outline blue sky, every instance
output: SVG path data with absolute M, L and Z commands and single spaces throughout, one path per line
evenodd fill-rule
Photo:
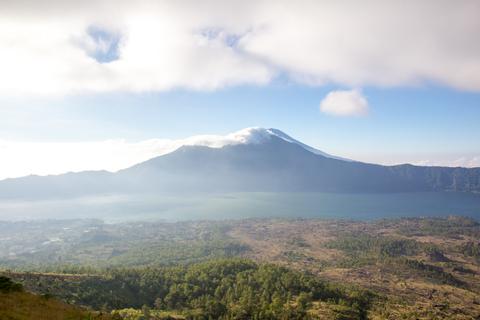
M 224 135 L 251 126 L 277 128 L 305 143 L 332 154 L 364 161 L 391 164 L 407 162 L 426 165 L 480 166 L 480 42 L 474 41 L 480 33 L 479 2 L 474 0 L 414 2 L 369 0 L 332 2 L 300 1 L 218 1 L 145 1 L 140 5 L 127 1 L 87 1 L 80 3 L 49 0 L 46 5 L 33 1 L 13 3 L 0 12 L 0 174 L 0 178 L 33 173 L 43 174 L 86 169 L 117 169 L 155 154 L 164 139 L 175 140 L 202 134 Z M 123 157 L 127 160 L 109 168 L 109 163 Z M 137 152 L 143 153 L 138 159 L 129 155 Z
M 415 154 L 437 156 L 457 157 L 474 155 L 480 153 L 480 94 L 432 86 L 401 88 L 363 88 L 362 93 L 369 101 L 369 111 L 367 115 L 352 117 L 340 117 L 320 112 L 319 103 L 328 92 L 339 88 L 329 86 L 317 87 L 288 84 L 273 84 L 259 87 L 245 86 L 206 92 L 179 90 L 165 93 L 127 94 L 108 94 L 67 97 L 56 99 L 16 102 L 14 114 L 9 117 L 2 117 L 0 130 L 2 137 L 14 140 L 43 141 L 90 141 L 121 138 L 134 141 L 156 138 L 178 139 L 201 134 L 226 134 L 247 127 L 256 126 L 278 128 L 306 143 L 335 154 L 374 161 L 378 156 L 380 161 L 386 161 L 389 155 L 418 160 Z

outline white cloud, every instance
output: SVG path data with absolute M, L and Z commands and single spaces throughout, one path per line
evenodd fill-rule
M 104 0 L 67 1 L 63 0 L 37 1 L 0 1 L 0 95 L 59 95 L 92 92 L 127 91 L 158 91 L 180 88 L 207 90 L 243 84 L 267 84 L 278 73 L 286 74 L 295 81 L 316 84 L 332 83 L 355 87 L 415 85 L 432 82 L 464 90 L 480 91 L 480 42 L 475 40 L 480 32 L 480 2 L 475 0 L 450 0 L 401 1 L 367 0 L 363 1 L 261 0 L 229 1 L 217 0 L 195 1 L 161 1 L 145 0 L 140 2 Z M 91 28 L 103 31 L 120 39 L 113 59 L 98 60 L 95 55 L 110 52 L 112 42 L 110 36 L 92 40 Z
M 368 103 L 366 98 L 362 94 L 359 90 L 340 90 L 336 91 L 333 91 L 327 94 L 325 98 L 321 101 L 320 105 L 320 109 L 322 112 L 338 116 L 352 116 L 365 115 L 368 111 Z
M 464 167 L 469 168 L 480 167 L 480 154 L 476 153 L 464 153 L 452 152 L 446 153 L 440 152 L 426 152 L 404 153 L 397 153 L 391 150 L 387 153 L 373 152 L 351 154 L 347 155 L 353 159 L 364 162 L 381 164 L 386 165 L 398 165 L 407 163 L 420 166 L 431 166 L 454 167 Z
M 475 156 L 466 156 L 455 158 L 448 159 L 444 159 L 426 160 L 412 161 L 413 164 L 424 166 L 440 166 L 463 167 L 480 167 L 480 155 Z

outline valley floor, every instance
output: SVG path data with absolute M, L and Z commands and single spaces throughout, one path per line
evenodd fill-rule
M 66 302 L 109 311 L 113 316 L 125 319 L 138 319 L 147 316 L 153 319 L 181 318 L 196 319 L 209 318 L 240 319 L 250 316 L 260 319 L 282 319 L 281 315 L 290 312 L 291 318 L 336 319 L 478 319 L 480 315 L 480 225 L 472 219 L 460 217 L 442 218 L 412 218 L 379 220 L 371 222 L 311 219 L 253 219 L 225 221 L 196 221 L 172 223 L 150 222 L 107 224 L 94 220 L 1 223 L 0 262 L 5 275 L 23 284 L 27 290 L 40 294 L 52 294 Z M 252 295 L 260 292 L 264 298 L 250 301 Z M 284 279 L 298 279 L 293 282 Z M 294 285 L 296 281 L 304 286 Z

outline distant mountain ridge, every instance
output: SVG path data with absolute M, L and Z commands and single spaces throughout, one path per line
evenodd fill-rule
M 273 192 L 292 191 L 304 192 L 365 193 L 445 191 L 468 192 L 480 192 L 480 168 L 427 167 L 408 165 L 384 166 L 353 161 L 335 157 L 312 148 L 290 137 L 277 129 L 249 128 L 234 142 L 215 147 L 200 145 L 185 145 L 170 153 L 151 159 L 115 173 L 103 171 L 90 171 L 43 177 L 33 176 L 0 181 L 0 198 L 13 198 L 22 197 L 31 198 L 66 197 L 96 194 L 125 193 L 185 192 L 217 192 L 256 191 Z

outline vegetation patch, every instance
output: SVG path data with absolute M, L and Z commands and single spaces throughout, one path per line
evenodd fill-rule
M 477 221 L 468 217 L 454 216 L 450 216 L 447 218 L 404 218 L 399 221 L 398 231 L 402 234 L 408 236 L 442 236 L 455 239 L 462 235 L 465 235 L 475 237 L 480 237 L 480 226 Z
M 417 274 L 435 283 L 446 284 L 458 287 L 464 288 L 466 287 L 466 283 L 458 279 L 448 272 L 446 272 L 440 267 L 425 263 L 421 261 L 409 259 L 400 260 L 403 264 L 409 268 Z
M 384 260 L 390 258 L 416 255 L 419 251 L 421 246 L 414 240 L 408 239 L 397 239 L 389 237 L 366 235 L 368 234 L 347 234 L 345 235 L 341 235 L 336 239 L 326 243 L 324 247 L 331 249 L 335 249 L 343 251 L 347 255 L 346 259 L 340 261 L 337 265 L 341 267 L 357 267 L 374 264 L 380 260 Z
M 18 292 L 23 290 L 23 288 L 21 284 L 13 282 L 10 278 L 4 276 L 0 276 L 0 291 L 1 293 Z

